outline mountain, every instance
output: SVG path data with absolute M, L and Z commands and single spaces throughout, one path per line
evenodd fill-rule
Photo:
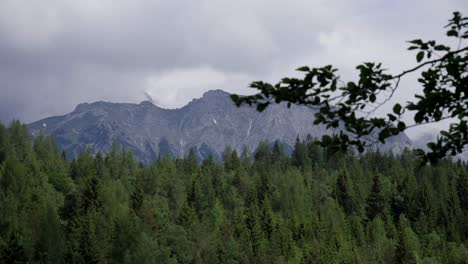
M 279 141 L 291 148 L 294 144 L 296 137 L 304 138 L 309 134 L 314 137 L 319 137 L 333 131 L 312 124 L 315 110 L 302 106 L 293 106 L 288 109 L 284 104 L 272 105 L 260 114 L 253 107 L 245 106 L 239 108 L 234 105 L 227 93 L 221 90 L 213 90 L 205 93 L 201 98 L 193 100 L 184 107 L 177 109 L 164 109 L 156 106 L 149 101 L 145 101 L 139 104 L 99 102 L 79 104 L 72 112 L 66 115 L 46 118 L 30 124 L 29 128 L 33 136 L 37 136 L 42 130 L 45 134 L 53 135 L 60 147 L 66 151 L 68 157 L 75 156 L 89 147 L 95 152 L 105 152 L 109 150 L 114 140 L 118 143 L 133 151 L 139 160 L 146 163 L 155 159 L 160 155 L 169 154 L 173 156 L 185 156 L 193 146 L 199 159 L 207 158 L 211 154 L 214 158 L 219 160 L 225 148 L 230 146 L 240 152 L 246 145 L 250 150 L 254 150 L 262 140 Z M 409 138 L 404 134 L 388 139 L 388 142 L 381 149 L 399 151 L 404 147 L 412 144 Z

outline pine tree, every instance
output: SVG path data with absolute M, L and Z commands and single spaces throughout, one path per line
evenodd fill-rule
M 297 139 L 296 164 L 292 164 L 277 141 L 272 148 L 266 143 L 259 147 L 252 165 L 247 152 L 240 160 L 235 150 L 225 151 L 223 166 L 210 159 L 204 160 L 200 168 L 196 162 L 195 152 L 183 159 L 162 157 L 150 165 L 137 164 L 131 152 L 120 149 L 116 143 L 109 154 L 94 154 L 88 150 L 71 161 L 64 159 L 50 137 L 39 135 L 33 144 L 23 125 L 15 123 L 13 129 L 0 130 L 0 149 L 4 154 L 4 159 L 0 161 L 0 263 L 138 263 L 142 262 L 181 263 L 375 263 L 429 263 L 433 262 L 464 263 L 468 252 L 465 243 L 468 239 L 467 218 L 467 179 L 468 163 L 445 161 L 437 166 L 416 169 L 414 155 L 408 151 L 397 157 L 372 152 L 358 157 L 343 153 L 332 161 L 313 160 L 314 175 L 304 170 L 311 158 L 321 154 L 321 149 L 311 153 L 311 137 L 305 143 Z M 391 199 L 391 208 L 386 208 L 386 199 Z M 370 185 L 367 176 L 374 175 Z M 19 141 L 10 145 L 10 140 Z M 304 152 L 303 143 L 308 145 Z
M 395 259 L 397 263 L 407 264 L 414 264 L 419 263 L 418 259 L 419 243 L 417 235 L 413 231 L 409 225 L 408 220 L 404 216 L 400 217 L 399 227 L 400 229 L 398 239 L 398 243 L 395 250 Z
M 59 216 L 56 211 L 55 205 L 49 204 L 47 207 L 42 209 L 42 216 L 41 214 L 37 228 L 38 236 L 35 242 L 34 249 L 34 260 L 40 263 L 61 263 L 65 252 L 65 238 Z
M 259 215 L 258 216 L 259 211 L 258 207 L 253 203 L 247 210 L 246 215 L 246 225 L 250 232 L 250 240 L 252 247 L 253 255 L 256 257 L 263 257 L 265 252 L 265 242 Z M 258 259 L 260 258 L 255 258 Z
M 131 264 L 150 263 L 175 263 L 178 261 L 172 257 L 170 251 L 167 247 L 161 246 L 156 239 L 145 233 L 142 233 L 135 242 L 132 246 L 130 253 L 125 260 L 125 263 Z
M 225 211 L 221 203 L 217 198 L 216 200 L 213 207 L 211 211 L 212 213 L 213 221 L 213 225 L 215 229 L 217 229 L 221 227 L 225 220 Z
M 381 187 L 380 180 L 378 175 L 373 176 L 373 183 L 371 188 L 370 193 L 366 201 L 366 214 L 369 220 L 373 220 L 377 215 L 381 214 L 384 208 L 385 202 L 383 195 L 381 191 Z
M 7 139 L 7 130 L 4 126 L 4 125 L 0 123 L 0 164 L 4 161 L 6 157 Z
M 336 197 L 337 201 L 342 207 L 344 211 L 347 215 L 351 214 L 353 210 L 353 203 L 352 198 L 350 194 L 351 189 L 350 187 L 349 180 L 348 176 L 346 172 L 341 172 L 338 176 L 336 183 Z
M 193 147 L 191 148 L 190 148 L 189 152 L 184 162 L 185 166 L 184 164 L 185 173 L 188 174 L 195 173 L 198 167 L 198 163 L 197 158 L 195 152 L 195 148 Z
M 194 209 L 196 214 L 200 219 L 201 217 L 203 212 L 202 191 L 201 180 L 201 176 L 198 174 L 193 180 L 191 186 L 187 195 L 187 204 L 189 207 Z
M 248 147 L 244 145 L 241 153 L 240 160 L 241 158 L 241 163 L 244 168 L 246 168 L 250 167 L 251 162 L 251 158 L 250 151 Z
M 269 163 L 271 160 L 271 154 L 270 147 L 267 142 L 263 141 L 264 142 L 260 142 L 255 154 L 255 160 L 256 162 Z
M 261 205 L 266 200 L 270 198 L 271 193 L 273 192 L 273 188 L 270 180 L 268 175 L 265 173 L 261 173 L 258 177 L 256 189 L 257 189 L 257 200 Z
M 69 240 L 67 260 L 71 262 L 100 263 L 105 263 L 110 255 L 111 249 L 110 247 L 111 243 L 112 225 L 108 224 L 109 220 L 105 214 L 105 208 L 107 207 L 104 203 L 102 196 L 102 178 L 98 178 L 96 164 L 89 151 L 77 158 L 76 168 L 82 168 L 79 172 L 77 177 L 78 181 L 77 192 L 72 204 L 72 214 L 67 227 Z
M 457 242 L 461 240 L 460 228 L 463 222 L 463 214 L 462 210 L 460 206 L 460 201 L 457 192 L 455 179 L 451 175 L 448 180 L 448 196 L 446 201 L 447 211 L 447 231 L 448 239 L 452 241 L 456 241 Z
M 232 171 L 240 167 L 241 163 L 241 161 L 236 150 L 232 150 L 230 147 L 226 147 L 226 148 L 223 154 L 223 158 L 225 170 L 229 172 L 230 171 Z
M 2 238 L 3 242 L 0 246 L 0 261 L 3 263 L 27 263 L 29 259 L 24 247 L 20 244 L 19 240 L 15 234 L 13 234 L 8 238 L 6 237 Z
M 457 193 L 460 203 L 460 207 L 462 212 L 460 216 L 461 223 L 468 223 L 468 177 L 466 173 L 462 173 L 458 178 L 457 185 Z M 468 225 L 466 224 L 462 224 L 461 228 L 462 228 L 461 232 L 463 237 L 466 239 L 468 238 Z
M 460 203 L 460 205 L 463 211 L 468 213 L 468 178 L 467 173 L 461 173 L 458 178 L 457 181 L 457 193 Z
M 283 170 L 286 168 L 288 160 L 285 152 L 283 144 L 277 140 L 274 144 L 272 150 L 272 159 L 277 166 L 278 167 L 282 170 Z
M 140 177 L 138 177 L 133 187 L 133 191 L 130 195 L 129 202 L 129 206 L 133 213 L 137 215 L 139 214 L 139 212 L 143 205 L 144 199 L 144 195 L 143 184 L 142 180 L 140 175 Z
M 306 144 L 299 139 L 299 137 L 297 137 L 295 142 L 294 149 L 292 155 L 292 162 L 295 166 L 303 168 L 303 169 L 308 167 L 311 165 L 311 161 L 308 154 L 308 149 L 307 144 Z
M 32 154 L 32 147 L 31 140 L 28 129 L 27 129 L 26 125 L 22 124 L 17 120 L 13 121 L 8 129 L 8 133 L 9 137 L 8 141 L 10 146 L 15 150 L 18 160 L 22 162 L 26 161 L 28 155 Z
M 197 219 L 198 218 L 197 213 L 194 207 L 188 202 L 186 202 L 183 206 L 181 211 L 177 219 L 178 224 L 185 228 L 186 229 L 190 228 Z
M 68 170 L 67 161 L 62 158 L 58 147 L 50 136 L 46 136 L 41 133 L 35 139 L 33 148 L 39 163 L 42 172 L 47 175 L 48 180 L 51 185 L 59 192 L 66 193 L 74 187 L 73 183 L 68 174 Z
M 315 141 L 309 133 L 306 138 L 305 143 L 307 144 L 308 156 L 311 161 L 314 165 L 315 166 L 323 164 L 324 161 L 323 156 L 323 151 L 321 148 Z
M 274 214 L 271 207 L 269 200 L 270 199 L 266 199 L 263 203 L 263 205 L 261 208 L 261 224 L 263 232 L 268 240 L 271 241 L 273 233 L 275 223 L 274 222 Z

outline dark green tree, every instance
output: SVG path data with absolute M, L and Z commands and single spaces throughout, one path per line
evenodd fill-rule
M 350 185 L 348 176 L 346 172 L 341 172 L 338 176 L 336 183 L 335 195 L 338 203 L 341 205 L 344 211 L 347 215 L 351 214 L 353 210 L 353 201 L 350 193 L 352 189 Z
M 21 123 L 14 123 L 14 129 L 5 128 L 4 160 L 0 161 L 0 263 L 139 263 L 143 262 L 180 263 L 437 263 L 465 263 L 468 255 L 467 240 L 466 175 L 468 164 L 446 160 L 434 166 L 417 167 L 418 162 L 414 153 L 404 152 L 396 157 L 377 152 L 369 152 L 363 155 L 342 152 L 338 155 L 320 159 L 312 158 L 323 154 L 320 147 L 310 152 L 311 138 L 297 144 L 308 144 L 307 156 L 312 159 L 311 171 L 292 163 L 293 157 L 283 156 L 278 144 L 260 146 L 253 164 L 246 154 L 239 163 L 237 153 L 231 150 L 220 165 L 208 158 L 200 166 L 191 158 L 161 157 L 151 165 L 138 164 L 131 153 L 115 145 L 109 154 L 92 153 L 88 150 L 71 161 L 62 158 L 48 137 L 39 136 L 33 144 L 28 132 L 13 137 L 9 133 L 20 133 L 24 127 Z M 71 188 L 59 188 L 51 178 L 59 175 L 71 182 Z M 17 140 L 21 143 L 10 144 L 10 140 Z M 63 166 L 57 170 L 55 164 Z
M 468 212 L 468 177 L 466 173 L 461 173 L 458 178 L 457 183 L 457 192 L 460 202 L 461 208 L 464 210 L 462 211 Z
M 293 165 L 303 168 L 306 168 L 311 165 L 311 161 L 308 154 L 308 146 L 297 137 L 296 138 L 294 149 L 292 155 L 292 161 Z
M 373 181 L 371 189 L 366 201 L 366 213 L 368 220 L 372 220 L 377 216 L 383 212 L 385 204 L 385 202 L 381 188 L 381 186 L 380 179 L 378 175 L 375 175 L 372 180 Z

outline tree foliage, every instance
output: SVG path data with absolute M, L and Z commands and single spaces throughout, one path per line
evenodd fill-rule
M 417 170 L 415 155 L 408 151 L 397 157 L 374 152 L 356 156 L 344 153 L 332 156 L 324 149 L 312 143 L 311 136 L 306 140 L 297 140 L 291 157 L 284 154 L 280 144 L 262 143 L 252 161 L 245 152 L 240 159 L 236 150 L 227 147 L 222 163 L 206 160 L 200 165 L 191 154 L 184 159 L 163 156 L 148 166 L 139 165 L 131 153 L 115 145 L 107 155 L 87 151 L 71 161 L 65 160 L 51 138 L 41 135 L 32 141 L 24 125 L 17 121 L 8 127 L 0 126 L 0 150 L 5 151 L 0 162 L 0 263 L 383 263 L 464 263 L 468 257 L 468 239 L 466 198 L 468 165 L 462 162 L 441 161 L 439 165 Z
M 357 66 L 358 81 L 342 82 L 337 69 L 330 65 L 317 68 L 301 67 L 296 69 L 304 74 L 304 78 L 284 78 L 275 85 L 260 81 L 252 82 L 251 88 L 257 89 L 260 93 L 250 96 L 231 95 L 233 100 L 238 106 L 243 104 L 256 105 L 258 111 L 264 111 L 270 104 L 286 102 L 289 107 L 293 104 L 304 105 L 318 110 L 315 116 L 314 124 L 321 124 L 329 128 L 341 128 L 341 132 L 322 136 L 318 143 L 334 152 L 342 151 L 351 146 L 362 152 L 370 145 L 385 143 L 385 140 L 412 127 L 447 119 L 451 121 L 448 129 L 441 131 L 436 141 L 428 143 L 429 152 L 419 151 L 424 163 L 429 162 L 434 163 L 448 155 L 455 155 L 463 152 L 468 143 L 468 47 L 463 46 L 468 38 L 468 17 L 463 17 L 460 12 L 454 12 L 452 18 L 446 26 L 448 38 L 457 40 L 457 47 L 451 49 L 450 45 L 438 43 L 434 40 L 424 41 L 420 39 L 409 41 L 409 50 L 416 52 L 416 66 L 398 74 L 389 74 L 380 63 L 367 62 Z M 398 88 L 401 80 L 409 75 L 421 71 L 418 81 L 422 89 L 422 94 L 416 94 L 414 100 L 403 103 L 397 103 L 393 106 L 392 111 L 384 116 L 375 114 L 378 109 L 390 100 Z M 413 113 L 413 124 L 407 124 L 403 119 L 404 115 Z

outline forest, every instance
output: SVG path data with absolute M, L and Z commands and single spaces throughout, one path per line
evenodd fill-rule
M 224 151 L 222 163 L 211 159 L 197 161 L 193 150 L 184 158 L 160 157 L 151 164 L 140 164 L 129 150 L 115 144 L 107 154 L 85 152 L 73 159 L 66 158 L 50 136 L 40 135 L 32 139 L 25 124 L 15 121 L 8 126 L 0 125 L 0 263 L 255 263 L 468 263 L 468 166 L 467 162 L 445 159 L 434 165 L 423 165 L 411 149 L 397 155 L 374 151 L 361 154 L 345 153 L 329 153 L 314 143 L 312 137 L 297 140 L 292 154 L 288 155 L 279 143 L 263 142 L 251 156 L 246 148 L 241 153 L 229 148 Z

